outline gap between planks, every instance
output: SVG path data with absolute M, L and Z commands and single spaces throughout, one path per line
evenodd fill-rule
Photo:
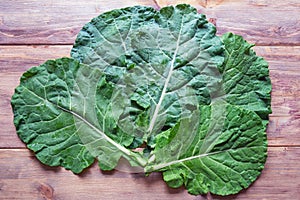
M 8 47 L 19 46 L 17 47 L 24 46 L 24 47 L 29 46 L 29 47 L 32 46 L 72 46 L 75 44 L 73 43 L 34 43 L 30 44 L 22 43 L 17 43 L 1 44 L 0 42 L 0 47 Z M 298 44 L 270 44 L 258 43 L 260 44 L 255 44 L 256 47 L 277 47 L 281 48 L 280 47 L 284 48 L 289 47 L 300 47 L 300 43 Z M 248 41 L 249 43 L 254 44 L 252 43 Z M 222 35 L 217 35 L 220 36 Z
M 268 148 L 286 148 L 284 147 L 289 148 L 300 148 L 300 144 L 268 144 Z M 32 151 L 30 150 L 26 147 L 25 146 L 23 147 L 0 147 L 0 154 L 1 152 L 1 151 L 6 150 L 18 151 L 19 150 L 24 150 L 28 151 L 26 150 Z

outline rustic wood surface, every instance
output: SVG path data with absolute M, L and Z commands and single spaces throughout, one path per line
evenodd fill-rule
M 265 200 L 300 199 L 300 10 L 300 0 L 279 1 L 275 0 L 167 0 L 156 0 L 94 1 L 84 0 L 70 1 L 50 0 L 44 1 L 30 0 L 14 0 L 12 1 L 0 1 L 0 199 L 54 199 L 58 200 L 81 199 L 168 199 L 250 199 Z M 174 189 L 169 189 L 163 181 L 159 173 L 155 173 L 146 178 L 141 174 L 129 174 L 117 171 L 113 171 L 109 173 L 100 171 L 96 164 L 78 176 L 59 167 L 53 168 L 42 165 L 17 137 L 13 122 L 13 116 L 10 104 L 10 99 L 15 87 L 19 84 L 19 79 L 23 72 L 50 59 L 68 56 L 76 35 L 83 25 L 102 12 L 112 9 L 140 4 L 157 8 L 175 3 L 189 3 L 195 6 L 201 12 L 207 14 L 208 18 L 216 24 L 219 34 L 230 31 L 242 35 L 252 43 L 257 45 L 255 49 L 258 55 L 262 56 L 270 63 L 270 75 L 273 87 L 272 96 L 272 106 L 273 112 L 270 116 L 270 122 L 267 132 L 269 142 L 268 157 L 265 168 L 257 181 L 248 189 L 236 195 L 225 197 L 221 197 L 213 195 L 197 196 L 189 195 L 184 188 Z

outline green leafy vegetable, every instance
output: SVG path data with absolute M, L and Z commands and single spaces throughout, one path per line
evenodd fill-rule
M 181 118 L 188 115 L 200 105 L 208 105 L 217 93 L 221 94 L 220 85 L 223 80 L 216 66 L 223 64 L 223 45 L 219 37 L 215 36 L 216 29 L 213 25 L 207 22 L 204 15 L 198 15 L 196 9 L 186 5 L 162 8 L 159 13 L 150 7 L 133 7 L 112 11 L 99 16 L 86 25 L 77 37 L 72 53 L 72 57 L 84 63 L 101 69 L 115 84 L 119 93 L 118 102 L 114 103 L 117 109 L 125 112 L 117 114 L 116 119 L 122 118 L 117 124 L 128 132 L 134 131 L 137 136 L 141 135 L 145 137 L 156 134 L 162 129 L 172 127 Z
M 247 187 L 259 176 L 266 160 L 267 142 L 265 130 L 270 112 L 270 95 L 271 87 L 267 63 L 252 50 L 252 46 L 240 36 L 229 33 L 219 37 L 215 35 L 216 31 L 215 27 L 207 21 L 204 15 L 198 14 L 196 8 L 184 4 L 162 8 L 159 12 L 149 7 L 138 6 L 114 10 L 100 15 L 85 25 L 78 35 L 71 53 L 73 58 L 63 58 L 49 61 L 24 73 L 11 101 L 14 113 L 14 122 L 19 136 L 36 155 L 41 162 L 51 166 L 62 166 L 78 174 L 97 159 L 102 170 L 119 169 L 119 164 L 125 160 L 132 166 L 131 171 L 149 173 L 156 171 L 163 172 L 163 178 L 170 187 L 179 187 L 184 185 L 191 194 L 203 194 L 209 192 L 221 195 L 234 194 Z
M 242 189 L 248 187 L 257 177 L 262 169 L 266 159 L 266 153 L 267 149 L 266 136 L 261 119 L 252 111 L 247 110 L 231 105 L 227 105 L 226 110 L 227 114 L 221 131 L 208 134 L 211 121 L 216 119 L 211 119 L 211 106 L 205 106 L 201 107 L 201 116 L 198 129 L 188 136 L 185 131 L 194 119 L 187 118 L 182 120 L 180 128 L 176 127 L 157 135 L 157 145 L 153 153 L 152 162 L 146 167 L 146 171 L 163 171 L 163 178 L 170 187 L 179 187 L 184 184 L 191 194 L 201 194 L 210 192 L 221 195 L 226 195 L 236 193 Z M 169 137 L 175 134 L 175 138 Z M 208 146 L 210 148 L 202 148 Z
M 256 56 L 256 53 L 251 49 L 254 45 L 247 43 L 242 37 L 231 33 L 228 33 L 221 36 L 225 46 L 225 62 L 219 69 L 223 76 L 223 86 L 226 93 L 226 99 L 230 104 L 237 105 L 249 110 L 255 111 L 262 119 L 267 120 L 268 116 L 271 112 L 271 98 L 270 94 L 271 90 L 271 84 L 269 76 L 268 64 L 262 57 Z
M 53 61 L 48 61 L 43 65 L 31 69 L 22 76 L 20 86 L 16 88 L 15 93 L 11 100 L 15 115 L 14 121 L 21 139 L 27 144 L 28 148 L 34 151 L 39 159 L 44 163 L 52 166 L 56 166 L 60 165 L 77 173 L 81 172 L 85 168 L 93 163 L 95 157 L 101 160 L 100 167 L 105 170 L 113 169 L 122 155 L 132 162 L 141 162 L 134 152 L 129 151 L 125 147 L 131 144 L 133 137 L 119 130 L 115 122 L 110 116 L 111 105 L 109 101 L 101 100 L 101 107 L 97 107 L 95 100 L 97 95 L 101 94 L 103 99 L 110 98 L 111 93 L 111 89 L 110 85 L 106 83 L 105 78 L 98 69 L 89 67 L 81 64 L 69 58 L 63 58 Z

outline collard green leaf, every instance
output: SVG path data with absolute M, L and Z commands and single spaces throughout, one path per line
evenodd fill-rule
M 118 126 L 125 132 L 134 132 L 136 137 L 146 141 L 154 135 L 175 125 L 179 119 L 189 115 L 197 109 L 199 105 L 208 105 L 217 96 L 223 95 L 221 86 L 222 78 L 216 66 L 221 65 L 224 59 L 222 55 L 223 51 L 223 45 L 220 39 L 215 35 L 216 29 L 212 24 L 208 23 L 204 15 L 198 14 L 196 9 L 188 5 L 177 5 L 163 8 L 159 11 L 146 7 L 139 6 L 110 11 L 95 18 L 80 31 L 72 50 L 72 57 L 86 64 L 100 68 L 115 85 L 114 109 L 115 118 L 118 122 Z
M 146 171 L 162 171 L 164 179 L 170 187 L 179 187 L 184 185 L 191 194 L 203 194 L 209 192 L 216 194 L 223 195 L 238 193 L 241 189 L 246 188 L 257 178 L 263 168 L 266 158 L 267 149 L 266 134 L 264 131 L 264 126 L 260 118 L 255 112 L 247 110 L 228 104 L 226 107 L 226 116 L 222 131 L 212 133 L 219 135 L 211 143 L 210 138 L 214 135 L 207 135 L 211 121 L 218 120 L 211 118 L 211 106 L 201 106 L 200 121 L 198 129 L 188 135 L 185 131 L 186 127 L 194 123 L 192 118 L 184 118 L 178 125 L 171 129 L 156 136 L 156 145 L 151 158 L 152 162 L 146 167 Z M 206 145 L 207 141 L 212 147 L 207 151 L 203 151 L 201 147 Z
M 133 163 L 140 162 L 135 159 L 139 156 L 125 147 L 132 143 L 133 137 L 118 130 L 114 120 L 110 117 L 109 112 L 111 106 L 109 101 L 101 101 L 101 108 L 96 105 L 96 92 L 102 94 L 102 98 L 110 98 L 110 94 L 111 86 L 107 85 L 106 89 L 101 89 L 106 83 L 105 78 L 99 70 L 80 64 L 72 59 L 66 58 L 48 61 L 40 66 L 32 68 L 22 76 L 20 86 L 17 87 L 11 101 L 14 112 L 14 122 L 19 136 L 27 145 L 27 147 L 35 152 L 38 159 L 45 164 L 52 166 L 62 166 L 73 171 L 73 172 L 78 173 L 93 163 L 95 157 L 100 160 L 99 165 L 103 170 L 113 169 L 117 164 L 121 156 L 123 156 Z

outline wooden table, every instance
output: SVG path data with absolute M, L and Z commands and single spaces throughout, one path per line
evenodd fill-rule
M 58 199 L 62 200 L 85 199 L 207 199 L 255 199 L 278 200 L 287 199 L 291 200 L 300 199 L 300 0 L 295 0 L 278 1 L 274 0 L 201 0 L 179 1 L 163 0 L 127 0 L 123 1 L 55 0 L 40 1 L 34 0 L 14 0 L 10 1 L 0 0 L 0 7 L 0 199 Z M 169 189 L 163 181 L 159 173 L 155 173 L 146 178 L 141 174 L 129 174 L 117 171 L 107 172 L 101 172 L 96 165 L 85 171 L 79 176 L 59 167 L 52 168 L 42 165 L 17 137 L 13 122 L 13 116 L 10 104 L 11 97 L 22 73 L 31 67 L 41 64 L 47 60 L 64 56 L 68 56 L 76 35 L 83 25 L 92 18 L 107 10 L 138 4 L 152 6 L 158 8 L 171 3 L 182 2 L 191 3 L 209 18 L 216 23 L 219 34 L 229 31 L 242 35 L 249 41 L 256 44 L 255 50 L 270 63 L 270 74 L 273 86 L 272 97 L 272 106 L 273 112 L 270 117 L 270 123 L 267 131 L 269 143 L 267 162 L 261 176 L 250 188 L 236 195 L 228 197 L 221 197 L 210 195 L 196 197 L 188 194 L 185 189 Z

